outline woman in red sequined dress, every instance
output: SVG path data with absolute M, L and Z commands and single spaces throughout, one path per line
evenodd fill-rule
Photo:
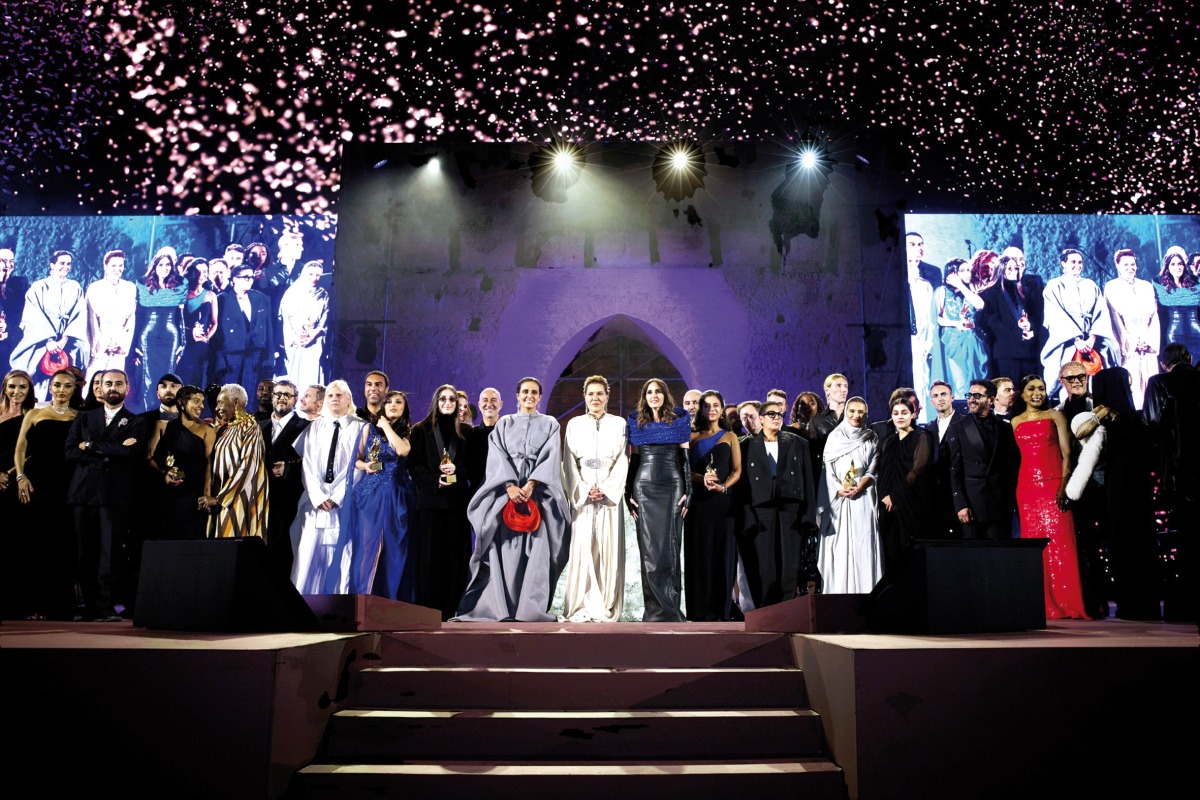
M 1014 435 L 1021 454 L 1021 462 L 1016 493 L 1022 538 L 1048 538 L 1049 542 L 1043 552 L 1046 619 L 1090 619 L 1084 611 L 1072 513 L 1067 509 L 1066 485 L 1069 474 L 1070 432 L 1067 421 L 1061 412 L 1050 409 L 1045 382 L 1037 375 L 1029 375 L 1020 380 L 1020 395 L 1026 409 L 1012 419 Z

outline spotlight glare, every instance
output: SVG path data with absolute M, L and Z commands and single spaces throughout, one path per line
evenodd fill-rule
M 556 170 L 560 172 L 565 171 L 574 166 L 576 159 L 574 154 L 565 148 L 560 148 L 554 154 L 553 159 Z
M 691 161 L 691 156 L 689 152 L 682 148 L 676 148 L 671 156 L 671 163 L 673 168 L 678 171 L 682 171 L 689 168 Z
M 806 170 L 813 170 L 817 165 L 819 160 L 817 152 L 813 149 L 807 148 L 800 153 L 799 159 L 801 167 Z

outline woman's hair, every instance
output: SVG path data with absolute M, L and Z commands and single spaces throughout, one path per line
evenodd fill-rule
M 1035 373 L 1026 375 L 1021 378 L 1017 385 L 1017 390 L 1010 408 L 1010 412 L 1013 416 L 1017 416 L 1027 410 L 1029 407 L 1023 396 L 1024 390 L 1029 383 L 1035 380 L 1039 380 L 1044 382 L 1043 376 Z M 1041 410 L 1049 407 L 1050 400 L 1048 391 L 1046 397 L 1045 404 Z
M 1160 283 L 1167 288 L 1168 292 L 1178 288 L 1191 288 L 1197 284 L 1197 278 L 1191 271 L 1188 264 L 1186 252 L 1180 246 L 1172 246 L 1166 252 L 1163 259 L 1159 279 Z M 1183 273 L 1178 284 L 1170 273 L 1169 267 L 1174 258 L 1178 258 L 1183 266 Z
M 418 424 L 431 429 L 437 425 L 438 407 L 438 397 L 445 391 L 451 392 L 455 399 L 455 408 L 451 415 L 456 438 L 464 440 L 464 434 L 458 416 L 458 390 L 451 384 L 443 384 L 437 388 L 433 394 L 428 413 Z
M 240 384 L 232 383 L 227 383 L 220 387 L 218 394 L 224 393 L 237 403 L 241 405 L 244 409 L 248 401 L 248 396 L 246 390 Z
M 897 397 L 892 400 L 889 406 L 889 410 L 893 410 L 898 404 L 908 409 L 912 414 L 916 415 L 916 407 L 907 396 L 903 397 Z
M 944 274 L 944 281 L 952 275 L 956 275 L 963 264 L 967 263 L 965 259 L 959 258 L 955 258 L 946 263 L 943 270 Z
M 999 258 L 998 254 L 994 251 L 984 249 L 977 252 L 972 259 L 971 264 L 971 269 L 970 282 L 976 285 L 981 284 L 991 279 L 992 275 L 992 271 L 989 266 L 991 262 Z
M 815 413 L 820 413 L 824 411 L 825 407 L 822 401 L 815 393 L 806 391 L 799 394 L 793 403 L 790 414 L 789 425 L 795 425 L 809 420 L 813 417 L 805 415 L 808 412 L 801 412 L 801 408 L 807 409 L 807 405 L 802 402 L 807 398 L 812 398 L 816 401 L 817 409 Z
M 169 253 L 158 253 L 151 261 L 142 280 L 152 293 L 160 289 L 178 287 L 182 281 L 175 268 L 175 261 Z M 166 278 L 160 283 L 157 274 L 157 265 L 164 260 L 170 265 L 170 271 Z
M 411 428 L 411 414 L 409 401 L 405 392 L 398 390 L 388 391 L 383 400 L 383 405 L 385 409 L 389 400 L 393 397 L 398 396 L 404 399 L 404 410 L 398 421 L 400 424 L 394 428 L 395 432 L 402 438 L 408 436 Z
M 187 403 L 192 396 L 198 395 L 204 398 L 203 390 L 197 386 L 188 384 L 181 387 L 176 394 L 176 402 L 181 415 L 185 413 Z
M 644 383 L 641 389 L 637 406 L 637 422 L 639 429 L 654 421 L 654 413 L 646 401 L 646 393 L 652 384 L 658 384 L 664 396 L 664 401 L 659 413 L 659 421 L 668 424 L 675 420 L 675 402 L 665 382 L 661 379 L 651 378 Z
M 1137 412 L 1134 406 L 1129 374 L 1128 370 L 1122 367 L 1111 367 L 1100 370 L 1091 378 L 1091 393 L 1094 404 L 1107 407 L 1118 414 L 1126 414 L 1132 418 Z
M 610 387 L 606 377 L 599 375 L 591 375 L 586 378 L 583 385 L 585 394 L 589 385 L 594 384 L 599 384 L 603 386 L 605 393 L 610 393 Z
M 33 380 L 27 372 L 14 369 L 7 373 L 0 384 L 0 409 L 6 413 L 12 410 L 9 406 L 9 399 L 7 393 L 7 386 L 9 381 L 14 378 L 21 378 L 25 380 L 28 387 L 25 398 L 22 402 L 21 407 L 22 412 L 30 411 L 35 405 L 36 401 Z
M 186 275 L 189 293 L 197 288 L 201 284 L 202 276 L 199 267 L 203 265 L 207 266 L 208 262 L 206 259 L 197 257 L 188 264 L 188 269 Z
M 519 393 L 521 387 L 524 383 L 531 382 L 537 385 L 539 390 L 539 394 L 545 393 L 541 382 L 536 378 L 531 376 L 527 376 L 520 379 L 515 390 Z
M 716 427 L 719 430 L 729 430 L 728 422 L 725 417 L 724 410 L 725 403 L 720 392 L 715 390 L 709 390 L 702 393 L 698 401 L 698 409 L 693 422 L 693 429 L 699 432 L 713 432 L 705 413 L 705 402 L 708 397 L 715 397 L 719 401 L 721 412 L 718 416 Z

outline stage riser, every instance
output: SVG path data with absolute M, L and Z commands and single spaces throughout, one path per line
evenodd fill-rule
M 327 774 L 330 767 L 306 768 L 301 773 L 305 800 L 321 800 L 325 798 L 454 798 L 479 797 L 491 800 L 528 800 L 535 797 L 561 797 L 573 800 L 613 800 L 617 798 L 653 798 L 657 800 L 726 800 L 749 797 L 782 797 L 809 800 L 845 800 L 845 787 L 842 772 L 832 763 L 818 759 L 809 764 L 790 762 L 753 765 L 731 772 L 687 772 L 688 766 L 670 762 L 638 764 L 627 773 L 596 774 L 585 767 L 570 767 L 571 773 L 511 774 L 488 763 L 446 764 L 445 771 L 434 774 L 413 774 L 419 765 L 410 770 L 393 766 L 384 773 L 365 766 L 351 773 Z
M 794 669 L 747 668 L 673 671 L 631 670 L 607 671 L 557 670 L 549 672 L 502 669 L 484 670 L 441 669 L 403 670 L 383 668 L 362 670 L 353 698 L 356 708 L 460 709 L 465 708 L 539 710 L 549 705 L 558 710 L 596 709 L 771 708 L 807 708 L 807 699 L 802 673 Z
M 326 761 L 356 760 L 362 762 L 429 760 L 519 760 L 534 752 L 542 759 L 574 760 L 792 758 L 820 755 L 823 739 L 819 716 L 810 711 L 782 710 L 743 716 L 708 715 L 668 716 L 659 711 L 635 714 L 601 713 L 513 718 L 501 713 L 470 711 L 450 717 L 421 714 L 399 718 L 382 716 L 383 712 L 339 712 L 330 722 Z
M 423 666 L 432 667 L 481 665 L 518 667 L 575 668 L 597 667 L 634 668 L 774 667 L 791 664 L 792 650 L 787 636 L 768 633 L 718 632 L 689 635 L 644 633 L 533 633 L 487 634 L 444 630 L 436 633 L 384 634 L 381 644 L 381 663 L 390 666 Z

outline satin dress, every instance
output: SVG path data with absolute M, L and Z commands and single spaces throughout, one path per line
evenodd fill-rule
M 1054 421 L 1047 418 L 1023 422 L 1013 430 L 1021 456 L 1021 461 L 1016 492 L 1022 538 L 1048 538 L 1049 542 L 1043 552 L 1046 619 L 1090 619 L 1084 610 L 1073 515 L 1059 510 L 1056 501 L 1057 492 L 1062 480 L 1062 456 Z
M 377 428 L 368 431 L 367 450 L 378 443 L 381 471 L 368 473 L 356 470 L 350 501 L 343 507 L 341 522 L 341 536 L 350 538 L 352 545 L 350 592 L 354 594 L 373 594 L 405 602 L 414 602 L 411 569 L 408 565 L 408 534 L 411 508 L 415 506 L 415 490 L 407 468 L 406 458 L 398 455 L 387 438 Z

